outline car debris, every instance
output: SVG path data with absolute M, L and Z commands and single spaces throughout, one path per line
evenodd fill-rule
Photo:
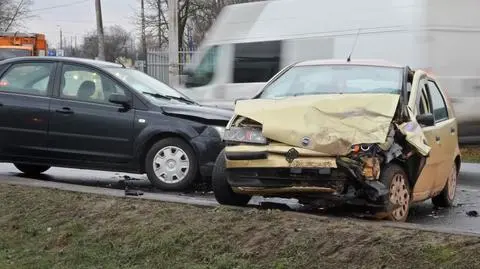
M 236 103 L 235 114 L 228 124 L 223 138 L 227 146 L 218 158 L 212 182 L 216 200 L 223 204 L 242 205 L 247 203 L 252 195 L 298 199 L 300 203 L 333 206 L 345 204 L 368 207 L 373 214 L 385 214 L 390 219 L 396 221 L 406 221 L 410 204 L 432 198 L 435 205 L 452 206 L 460 161 L 456 121 L 450 104 L 440 89 L 435 93 L 432 84 L 438 85 L 434 78 L 422 71 L 381 62 L 346 62 L 326 61 L 308 61 L 292 65 L 279 73 L 252 100 L 241 100 Z M 322 85 L 324 78 L 343 79 L 341 86 Z M 437 102 L 444 99 L 443 115 L 438 113 Z M 444 123 L 437 126 L 435 121 Z
M 478 217 L 479 214 L 478 213 L 476 210 L 470 210 L 472 211 L 468 211 L 467 214 L 466 212 L 467 216 L 472 217 Z

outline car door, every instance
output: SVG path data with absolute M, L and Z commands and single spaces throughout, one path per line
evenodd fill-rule
M 438 174 L 438 170 L 442 163 L 439 132 L 438 128 L 435 126 L 421 126 L 422 131 L 426 139 L 427 144 L 431 149 L 423 167 L 413 189 L 413 200 L 418 201 L 427 199 L 431 196 L 435 181 Z M 427 86 L 428 82 L 426 74 L 421 71 L 416 71 L 412 84 L 412 89 L 409 102 L 409 107 L 413 112 L 412 114 L 415 121 L 416 116 L 424 114 L 432 113 L 432 108 Z
M 440 192 L 445 185 L 454 163 L 455 156 L 454 155 L 458 139 L 457 128 L 457 122 L 453 115 L 449 115 L 444 95 L 435 81 L 430 79 L 428 82 L 428 90 L 430 94 L 433 113 L 435 121 L 435 127 L 440 140 L 438 143 L 439 147 L 438 156 L 442 163 L 437 170 L 437 176 L 435 179 L 433 188 L 435 192 Z
M 111 93 L 125 94 L 131 100 L 132 94 L 113 78 L 99 69 L 84 65 L 78 64 L 63 63 L 59 68 L 58 83 L 56 83 L 55 98 L 52 98 L 48 145 L 54 158 L 73 161 L 109 163 L 124 163 L 130 161 L 133 156 L 133 136 L 134 108 L 126 109 L 120 105 L 112 104 L 108 100 Z
M 30 61 L 28 62 L 19 62 L 11 64 L 0 77 L 0 153 L 6 161 L 15 158 L 28 159 L 45 157 L 48 153 L 47 146 L 47 136 L 49 116 L 50 97 L 52 90 L 56 63 L 52 61 Z

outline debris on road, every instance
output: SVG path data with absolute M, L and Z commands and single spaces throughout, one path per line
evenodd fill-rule
M 471 210 L 473 211 L 469 211 L 465 214 L 467 214 L 467 216 L 474 217 L 478 217 L 478 212 L 475 210 Z

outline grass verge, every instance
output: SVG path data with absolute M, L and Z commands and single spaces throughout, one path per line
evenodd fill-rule
M 461 147 L 462 160 L 463 162 L 478 163 L 480 162 L 480 146 L 476 145 L 465 145 Z
M 286 212 L 262 211 L 255 209 L 200 208 L 192 206 L 134 199 L 114 198 L 61 191 L 0 184 L 0 230 L 0 268 L 195 268 L 405 268 L 480 268 L 480 238 L 383 227 L 377 222 L 357 222 L 350 220 L 333 220 Z

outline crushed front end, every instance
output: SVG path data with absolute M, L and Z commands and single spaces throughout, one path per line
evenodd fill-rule
M 376 208 L 380 211 L 391 210 L 393 205 L 389 202 L 389 191 L 381 177 L 383 167 L 389 163 L 395 162 L 411 170 L 412 180 L 418 175 L 419 167 L 412 168 L 411 161 L 416 157 L 415 164 L 423 157 L 417 148 L 407 141 L 412 129 L 410 124 L 407 128 L 394 116 L 399 101 L 398 96 L 384 97 L 393 108 L 383 107 L 363 111 L 362 115 L 355 115 L 350 106 L 338 111 L 328 111 L 332 106 L 321 100 L 307 100 L 303 98 L 296 100 L 297 104 L 288 103 L 289 113 L 278 101 L 269 108 L 269 104 L 263 103 L 260 110 L 244 109 L 237 104 L 236 116 L 230 121 L 224 136 L 226 142 L 225 155 L 225 164 L 227 180 L 234 193 L 269 197 L 295 198 L 304 204 L 314 204 L 324 206 L 344 204 L 361 205 Z M 271 124 L 288 118 L 292 113 L 302 117 L 295 123 Z M 326 128 L 329 132 L 317 137 L 314 133 Z M 350 97 L 342 96 L 343 101 L 348 103 Z M 363 117 L 364 125 L 359 118 L 351 119 L 355 117 Z M 376 126 L 376 131 L 368 127 Z M 314 119 L 313 110 L 318 117 Z M 352 124 L 356 119 L 358 124 Z M 358 143 L 365 140 L 368 143 Z

